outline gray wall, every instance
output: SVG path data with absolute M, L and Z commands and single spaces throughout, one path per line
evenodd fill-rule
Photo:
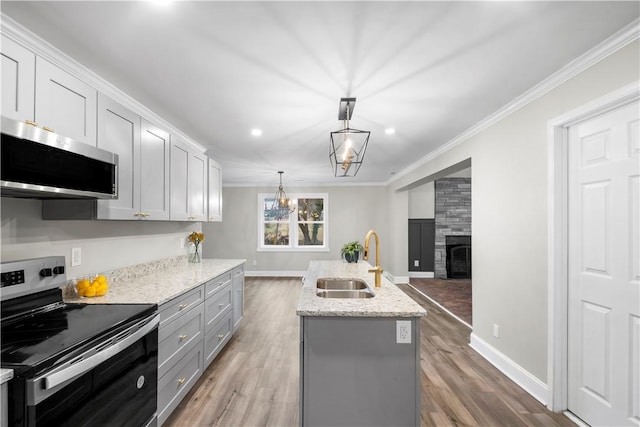
M 328 193 L 329 213 L 328 217 L 329 231 L 328 239 L 330 251 L 320 252 L 272 252 L 258 251 L 258 193 L 274 193 L 277 187 L 223 187 L 223 223 L 203 223 L 203 231 L 207 237 L 207 243 L 204 247 L 204 256 L 208 258 L 238 258 L 247 260 L 246 267 L 247 274 L 299 274 L 305 271 L 310 260 L 340 259 L 340 249 L 345 242 L 357 240 L 364 244 L 364 238 L 369 229 L 374 229 L 379 233 L 383 268 L 389 262 L 392 236 L 388 232 L 389 209 L 386 203 L 386 189 L 380 186 L 295 187 L 285 184 L 285 190 L 288 194 L 297 193 Z
M 434 157 L 391 183 L 388 193 L 390 206 L 399 203 L 413 183 L 423 183 L 438 172 L 471 158 L 473 213 L 472 217 L 473 309 L 473 333 L 546 384 L 547 377 L 547 303 L 547 236 L 548 122 L 557 117 L 624 86 L 638 81 L 640 74 L 639 42 L 635 41 L 550 91 L 538 99 L 476 134 L 468 137 L 459 144 L 442 154 Z M 386 268 L 401 276 L 407 269 L 406 256 L 394 259 Z M 406 217 L 391 216 L 391 230 L 399 230 L 406 225 Z M 406 234 L 398 233 L 394 243 L 398 253 L 407 247 Z M 492 336 L 493 324 L 500 324 L 500 339 Z

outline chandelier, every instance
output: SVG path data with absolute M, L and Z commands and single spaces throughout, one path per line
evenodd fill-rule
M 283 188 L 282 179 L 282 175 L 285 171 L 277 171 L 280 176 L 280 182 L 279 187 L 274 196 L 274 202 L 272 207 L 272 211 L 274 211 L 278 217 L 285 216 L 295 211 L 295 206 L 293 202 L 287 197 L 286 193 Z
M 370 134 L 370 131 L 365 131 L 349 128 L 349 122 L 356 102 L 356 98 L 341 98 L 339 106 L 338 119 L 343 121 L 343 129 L 336 131 L 330 133 L 330 161 L 336 177 L 355 177 L 362 165 Z

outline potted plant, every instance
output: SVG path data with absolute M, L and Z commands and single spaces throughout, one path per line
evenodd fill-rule
M 341 250 L 341 254 L 344 259 L 349 263 L 357 263 L 358 261 L 360 251 L 362 251 L 363 247 L 359 241 L 353 241 L 344 244 Z

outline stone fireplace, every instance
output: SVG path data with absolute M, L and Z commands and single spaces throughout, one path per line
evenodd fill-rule
M 444 178 L 435 181 L 435 251 L 434 274 L 436 278 L 452 278 L 447 271 L 451 269 L 451 263 L 449 259 L 449 251 L 447 247 L 447 237 L 462 238 L 463 243 L 455 243 L 464 247 L 450 249 L 455 251 L 456 260 L 454 262 L 455 275 L 461 275 L 458 269 L 463 267 L 461 262 L 457 258 L 466 258 L 464 269 L 468 268 L 470 278 L 471 268 L 471 178 Z

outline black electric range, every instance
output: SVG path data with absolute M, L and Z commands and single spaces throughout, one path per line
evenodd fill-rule
M 156 304 L 68 304 L 63 301 L 60 286 L 66 284 L 64 256 L 1 263 L 2 284 L 0 288 L 1 308 L 1 367 L 14 369 L 14 377 L 9 383 L 9 425 L 24 426 L 57 425 L 81 426 L 110 425 L 142 427 L 155 424 L 157 385 L 157 330 L 159 321 Z

